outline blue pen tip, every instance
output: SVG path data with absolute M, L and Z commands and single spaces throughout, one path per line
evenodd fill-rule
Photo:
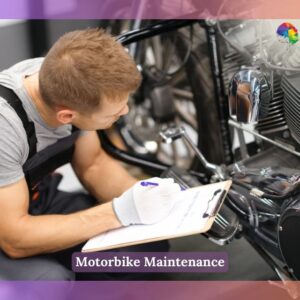
M 142 181 L 140 184 L 145 187 L 148 186 L 157 186 L 160 184 L 153 182 Z

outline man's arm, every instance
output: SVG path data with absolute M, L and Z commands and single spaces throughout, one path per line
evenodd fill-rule
M 67 215 L 55 215 L 33 216 L 28 214 L 29 199 L 28 192 L 28 188 L 25 179 L 21 179 L 19 182 L 5 187 L 0 188 L 0 248 L 11 257 L 18 258 L 39 254 L 53 252 L 69 248 L 87 240 L 92 237 L 108 230 L 121 227 L 120 223 L 114 214 L 111 203 L 101 205 L 79 212 Z
M 78 138 L 75 151 L 73 158 L 72 165 L 76 174 L 87 190 L 97 198 L 100 202 L 107 202 L 120 195 L 136 183 L 137 179 L 133 178 L 121 165 L 121 164 L 109 156 L 101 147 L 99 139 L 96 132 L 92 131 Z

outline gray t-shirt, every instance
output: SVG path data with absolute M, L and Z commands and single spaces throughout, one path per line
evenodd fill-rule
M 4 99 L 0 97 L 0 186 L 3 186 L 14 183 L 21 179 L 24 175 L 22 165 L 26 162 L 29 152 L 29 148 L 25 131 L 22 123 L 15 111 L 11 107 Z M 52 128 L 45 124 L 25 88 L 23 84 L 23 80 L 26 75 L 31 75 L 39 71 L 44 58 L 35 58 L 26 60 L 18 63 L 6 70 L 0 72 L 0 84 L 13 90 L 18 96 L 22 102 L 29 119 L 34 122 L 37 139 L 37 151 L 40 151 L 58 140 L 71 134 L 71 125 L 64 125 L 57 128 Z

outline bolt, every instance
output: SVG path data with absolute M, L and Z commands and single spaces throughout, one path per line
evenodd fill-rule
M 282 134 L 283 138 L 287 139 L 288 138 L 290 137 L 289 131 L 284 131 Z

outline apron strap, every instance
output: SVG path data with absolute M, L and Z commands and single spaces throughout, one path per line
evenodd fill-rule
M 37 141 L 34 124 L 33 122 L 29 121 L 27 114 L 20 99 L 19 98 L 12 90 L 1 85 L 0 86 L 0 96 L 5 99 L 10 106 L 14 109 L 21 121 L 26 132 L 28 144 L 29 146 L 29 154 L 28 158 L 30 158 L 36 153 L 37 145 Z

